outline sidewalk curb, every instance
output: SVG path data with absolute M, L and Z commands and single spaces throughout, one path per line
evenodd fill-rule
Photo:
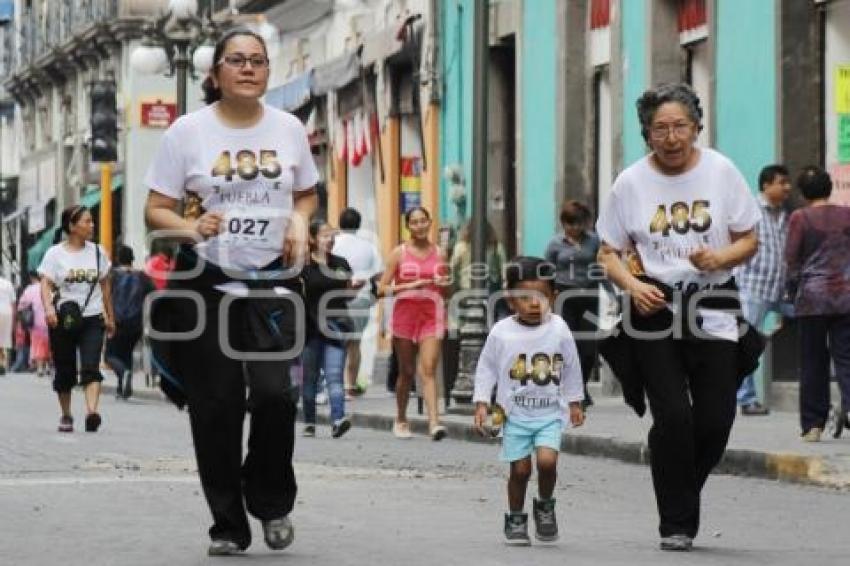
M 850 488 L 850 477 L 832 472 L 822 457 L 793 454 L 774 453 L 743 449 L 728 449 L 714 473 L 740 476 L 833 488 Z M 565 453 L 618 460 L 628 463 L 649 465 L 649 448 L 645 442 L 625 441 L 609 435 L 585 435 L 565 432 L 562 436 L 561 451 Z M 442 422 L 448 432 L 448 438 L 487 444 L 498 444 L 500 440 L 481 437 L 471 425 L 452 422 Z M 355 426 L 391 432 L 394 419 L 389 416 L 353 411 L 349 416 Z M 411 432 L 427 436 L 428 425 L 427 420 L 420 418 L 409 418 Z M 329 419 L 324 415 L 319 415 L 319 421 L 327 425 Z
M 724 457 L 713 473 L 742 476 L 800 484 L 842 489 L 850 488 L 850 476 L 832 469 L 827 460 L 818 456 L 807 456 L 790 453 L 774 453 L 755 450 L 730 448 L 726 450 Z M 577 455 L 613 459 L 628 463 L 649 465 L 649 449 L 646 443 L 623 440 L 611 435 L 596 435 L 567 432 L 562 435 L 561 452 Z M 391 432 L 394 418 L 390 416 L 354 410 L 348 415 L 354 426 L 382 431 Z M 449 438 L 463 441 L 498 445 L 499 439 L 481 437 L 470 424 L 447 421 L 442 423 L 446 427 Z M 409 419 L 411 432 L 424 436 L 428 435 L 428 422 L 425 418 L 413 417 Z M 159 390 L 140 390 L 133 393 L 133 398 L 155 401 L 168 401 Z M 103 386 L 103 394 L 115 394 L 116 386 L 111 384 Z M 316 417 L 321 424 L 330 424 L 328 415 L 321 414 Z

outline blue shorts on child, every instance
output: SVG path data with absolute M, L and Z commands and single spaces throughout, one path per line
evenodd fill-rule
M 560 451 L 563 422 L 560 418 L 549 418 L 537 420 L 519 420 L 508 418 L 502 432 L 502 446 L 499 459 L 504 462 L 512 462 L 521 460 L 531 455 L 536 448 L 545 447 Z

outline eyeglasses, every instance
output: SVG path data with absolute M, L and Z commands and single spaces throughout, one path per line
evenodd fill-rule
M 247 56 L 238 53 L 226 55 L 219 61 L 219 64 L 223 63 L 232 68 L 239 69 L 245 68 L 246 64 L 250 63 L 251 67 L 257 69 L 266 69 L 269 65 L 269 59 L 262 55 L 255 55 Z
M 668 125 L 660 124 L 651 126 L 649 131 L 651 139 L 655 141 L 662 141 L 668 138 L 671 132 L 673 133 L 676 138 L 686 138 L 691 132 L 692 124 L 688 123 L 675 123 L 677 124 Z

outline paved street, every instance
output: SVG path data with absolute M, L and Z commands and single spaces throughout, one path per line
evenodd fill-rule
M 396 441 L 388 433 L 356 428 L 342 440 L 331 440 L 327 429 L 320 429 L 318 439 L 298 440 L 296 459 L 300 491 L 293 518 L 298 532 L 295 545 L 280 555 L 266 550 L 258 524 L 254 522 L 255 540 L 248 554 L 251 564 L 410 564 L 600 564 L 845 564 L 848 549 L 846 531 L 849 493 L 834 490 L 727 476 L 712 477 L 706 491 L 703 528 L 697 551 L 687 556 L 663 554 L 656 550 L 655 513 L 648 468 L 609 460 L 562 455 L 557 496 L 562 539 L 555 547 L 505 548 L 500 539 L 505 470 L 496 460 L 496 447 L 452 440 L 436 444 L 419 437 L 409 442 Z M 71 435 L 56 434 L 58 408 L 47 381 L 15 374 L 0 379 L 0 563 L 12 565 L 178 565 L 228 562 L 205 557 L 208 516 L 196 476 L 186 415 L 161 402 L 138 400 L 123 404 L 105 396 L 102 408 L 104 427 L 95 435 L 78 431 Z M 75 414 L 82 414 L 82 397 L 75 394 Z

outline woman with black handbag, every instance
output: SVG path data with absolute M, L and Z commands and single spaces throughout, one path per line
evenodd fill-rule
M 73 420 L 70 404 L 72 388 L 79 383 L 84 388 L 87 412 L 85 427 L 86 432 L 96 432 L 101 424 L 98 406 L 103 378 L 99 368 L 105 333 L 111 337 L 115 329 L 108 276 L 110 268 L 108 257 L 99 244 L 91 242 L 94 232 L 94 223 L 90 211 L 85 206 L 71 206 L 63 210 L 61 217 L 61 232 L 57 232 L 57 243 L 47 251 L 38 269 L 41 279 L 41 292 L 47 320 L 55 370 L 53 387 L 58 396 L 61 412 L 59 432 L 73 432 Z M 68 236 L 65 242 L 59 241 L 63 232 Z M 80 360 L 79 381 L 77 362 L 78 351 Z

